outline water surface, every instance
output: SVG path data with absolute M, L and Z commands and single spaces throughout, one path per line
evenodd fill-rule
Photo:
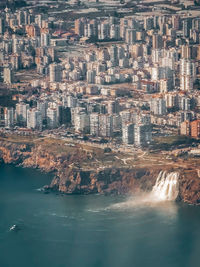
M 169 203 L 146 203 L 140 198 L 134 198 L 127 201 L 127 197 L 91 195 L 87 196 L 64 196 L 53 194 L 45 194 L 37 189 L 50 182 L 51 177 L 36 170 L 17 168 L 5 165 L 0 167 L 0 267 L 7 267 L 130 267 L 188 267 L 199 266 L 200 230 L 200 208 L 181 204 Z M 9 228 L 14 224 L 20 225 L 22 231 L 10 233 Z

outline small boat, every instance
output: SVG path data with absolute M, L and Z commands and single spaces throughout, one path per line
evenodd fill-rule
M 12 231 L 19 231 L 20 229 L 20 227 L 18 225 L 14 224 L 15 225 L 11 226 L 9 230 Z

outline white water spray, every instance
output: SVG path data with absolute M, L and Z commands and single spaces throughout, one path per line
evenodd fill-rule
M 177 172 L 172 172 L 168 173 L 165 171 L 161 171 L 158 176 L 155 184 L 151 192 L 147 193 L 144 192 L 138 195 L 135 195 L 127 199 L 127 201 L 111 205 L 109 208 L 116 209 L 120 209 L 139 208 L 148 206 L 151 207 L 157 207 L 161 208 L 162 207 L 165 211 L 165 207 L 167 207 L 168 211 L 170 206 L 172 213 L 176 213 L 176 207 L 175 207 L 173 202 L 177 199 L 179 192 L 179 173 Z
M 168 173 L 165 171 L 161 171 L 158 176 L 156 182 L 156 183 L 153 188 L 151 193 L 154 198 L 158 201 L 173 201 L 177 199 L 179 192 L 179 183 L 178 178 L 179 180 L 179 174 L 178 172 L 174 172 Z

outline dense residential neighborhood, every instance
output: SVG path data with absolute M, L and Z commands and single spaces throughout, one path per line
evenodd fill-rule
M 64 16 L 59 17 L 59 5 L 52 2 L 52 6 L 42 6 L 44 13 L 40 12 L 41 8 L 39 3 L 33 1 L 32 5 L 17 9 L 11 8 L 8 4 L 1 10 L 0 27 L 0 54 L 1 88 L 10 96 L 11 100 L 7 106 L 1 106 L 0 113 L 2 130 L 32 132 L 50 131 L 57 128 L 64 129 L 71 135 L 98 141 L 121 143 L 125 145 L 148 146 L 156 135 L 164 136 L 180 134 L 196 138 L 200 137 L 200 85 L 199 81 L 200 67 L 200 9 L 195 1 L 175 1 L 170 6 L 164 2 L 159 5 L 141 3 L 137 6 L 127 7 L 127 3 L 118 3 L 118 11 L 93 17 L 94 8 L 97 13 L 100 2 L 88 2 L 94 6 L 85 8 L 86 3 L 67 3 L 74 9 L 74 15 L 69 18 Z M 58 11 L 50 12 L 53 8 Z

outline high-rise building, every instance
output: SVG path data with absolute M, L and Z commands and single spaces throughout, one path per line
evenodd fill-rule
M 124 110 L 120 112 L 121 119 L 122 123 L 122 127 L 126 124 L 132 122 L 131 119 L 131 114 L 130 110 Z
M 8 65 L 4 67 L 4 83 L 11 84 L 14 82 L 14 77 L 13 70 L 11 66 L 12 65 Z
M 112 137 L 113 133 L 113 119 L 112 115 L 104 114 L 100 114 L 99 117 L 99 135 L 103 137 Z
M 195 63 L 190 60 L 182 59 L 181 58 L 180 65 L 180 75 L 184 75 L 191 76 L 195 78 L 196 76 L 196 68 Z
M 187 18 L 183 20 L 183 25 L 182 23 L 183 27 L 183 36 L 185 37 L 189 37 L 190 31 L 190 30 L 192 27 L 192 18 Z
M 22 126 L 26 126 L 27 120 L 27 112 L 29 108 L 29 104 L 23 103 L 22 102 L 17 104 L 16 105 L 16 121 L 18 125 Z
M 179 30 L 180 28 L 180 16 L 178 15 L 173 15 L 172 18 L 172 26 L 175 30 Z
M 191 99 L 189 97 L 185 96 L 179 96 L 179 107 L 181 110 L 188 111 L 191 109 Z
M 111 100 L 108 102 L 107 109 L 108 114 L 118 113 L 119 111 L 119 104 L 117 100 L 113 101 L 115 100 Z
M 75 108 L 77 105 L 77 98 L 71 95 L 68 95 L 65 101 L 64 100 L 63 98 L 64 103 L 63 104 L 63 105 L 68 107 L 71 108 Z
M 50 42 L 51 36 L 49 33 L 41 33 L 41 46 L 44 47 L 50 46 Z
M 47 113 L 48 104 L 47 101 L 37 101 L 37 108 L 40 112 L 42 117 L 42 120 L 46 119 Z
M 153 63 L 159 63 L 160 60 L 163 56 L 163 51 L 160 49 L 152 49 L 152 59 Z
M 185 59 L 191 59 L 192 51 L 192 47 L 188 45 L 182 45 L 181 48 L 181 57 Z
M 191 91 L 193 90 L 193 86 L 194 82 L 196 79 L 196 68 L 195 63 L 190 60 L 182 59 L 181 58 L 180 65 L 180 89 L 184 91 Z
M 181 75 L 180 80 L 180 89 L 183 91 L 192 91 L 193 89 L 193 78 L 190 76 L 185 75 Z
M 118 60 L 118 49 L 116 45 L 111 45 L 113 46 L 109 47 L 110 60 L 114 62 L 117 62 Z
M 121 132 L 122 130 L 122 123 L 121 116 L 118 114 L 113 114 L 113 132 Z
M 24 11 L 19 10 L 17 15 L 18 23 L 20 26 L 24 25 L 25 23 L 25 15 Z
M 57 114 L 57 110 L 58 109 L 54 108 L 49 107 L 47 110 L 47 127 L 50 129 L 56 128 L 58 125 L 58 123 L 57 118 L 58 118 Z
M 84 22 L 82 18 L 78 18 L 80 19 L 76 19 L 75 22 L 75 33 L 80 36 L 83 36 L 84 34 Z
M 42 25 L 43 14 L 37 14 L 35 18 L 35 21 L 37 25 L 38 25 L 41 29 Z
M 0 34 L 3 35 L 5 31 L 5 23 L 4 18 L 0 18 Z
M 21 58 L 19 54 L 14 54 L 12 55 L 11 55 L 10 59 L 11 65 L 13 70 L 19 70 L 21 66 Z
M 137 146 L 142 146 L 148 144 L 152 141 L 152 132 L 151 125 L 141 124 L 143 123 L 137 123 L 134 128 L 134 144 Z
M 134 29 L 126 29 L 125 36 L 125 42 L 128 44 L 134 44 L 136 41 L 136 30 Z
M 34 25 L 32 24 L 30 25 L 26 25 L 25 30 L 26 28 L 27 35 L 30 37 L 35 37 L 40 36 L 40 29 L 38 25 L 34 24 Z
M 34 108 L 27 110 L 27 128 L 32 129 L 42 130 L 42 116 L 40 111 L 35 108 Z
M 197 54 L 196 58 L 199 62 L 200 60 L 200 45 L 198 45 L 197 48 Z
M 120 30 L 119 25 L 112 24 L 110 28 L 110 38 L 113 39 L 117 40 L 120 39 Z
M 191 137 L 198 138 L 200 137 L 200 120 L 197 120 L 193 121 L 190 123 L 191 127 Z
M 12 128 L 14 125 L 14 109 L 12 108 L 6 108 L 5 111 L 5 127 Z
M 124 144 L 134 144 L 134 124 L 130 123 L 128 123 L 124 125 L 122 129 L 122 140 Z
M 178 100 L 178 95 L 175 93 L 167 93 L 169 94 L 165 94 L 165 97 L 164 95 L 166 102 L 166 107 L 169 108 L 174 108 L 172 107 L 177 108 L 179 107 Z
M 153 17 L 145 17 L 144 20 L 144 28 L 146 31 L 150 30 L 154 28 L 154 21 Z
M 87 73 L 87 81 L 90 85 L 91 84 L 95 83 L 96 71 L 94 70 L 88 70 Z
M 191 132 L 191 130 L 190 121 L 186 120 L 187 121 L 183 121 L 180 126 L 180 134 L 183 135 L 190 136 Z
M 90 128 L 90 116 L 84 112 L 79 112 L 81 113 L 76 113 L 75 116 L 74 121 L 75 131 L 86 133 L 89 133 L 90 131 L 89 126 Z
M 168 79 L 160 79 L 159 84 L 160 82 L 160 93 L 166 93 L 171 90 L 170 86 L 169 81 Z
M 163 41 L 162 36 L 158 34 L 154 34 L 152 37 L 152 48 L 155 49 L 159 49 L 163 47 Z
M 102 40 L 110 38 L 110 25 L 108 23 L 102 22 L 102 23 L 98 25 L 98 39 Z
M 50 78 L 50 82 L 61 82 L 62 78 L 62 70 L 61 65 L 54 63 L 52 64 L 51 64 L 49 68 L 50 68 L 49 74 Z
M 58 107 L 57 105 L 58 120 L 58 124 L 61 125 L 66 124 L 64 125 L 69 124 L 70 124 L 71 120 L 71 112 L 69 107 L 65 107 L 60 105 Z
M 18 53 L 20 50 L 19 39 L 17 38 L 13 38 L 12 49 L 13 53 Z
M 166 113 L 166 103 L 165 99 L 161 98 L 152 98 L 150 105 L 151 112 L 153 112 L 153 114 L 158 115 L 165 115 Z
M 97 113 L 91 113 L 90 116 L 90 134 L 94 136 L 99 136 L 99 114 Z

